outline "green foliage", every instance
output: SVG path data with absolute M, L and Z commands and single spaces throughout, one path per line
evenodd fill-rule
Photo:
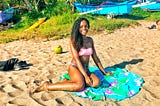
M 145 11 L 140 8 L 133 8 L 131 12 L 130 11 L 130 15 L 134 16 L 136 20 L 138 17 L 139 20 L 139 18 L 144 19 L 148 17 L 150 17 L 151 14 L 149 12 Z M 137 17 L 137 18 L 136 18 L 136 17 Z
M 67 2 L 61 1 L 57 1 L 56 6 L 51 7 L 49 6 L 47 7 L 42 11 L 43 13 L 44 14 L 48 17 L 59 15 L 65 14 L 66 13 L 71 12 L 71 8 Z
M 43 17 L 43 14 L 35 10 L 30 11 L 29 13 L 23 14 L 19 17 L 21 17 L 21 19 L 20 23 L 15 25 L 14 29 L 16 30 L 21 28 L 25 28 L 29 26 L 34 23 L 37 19 Z
M 57 25 L 72 24 L 78 16 L 78 14 L 75 14 L 68 13 L 64 14 L 62 17 L 62 15 L 56 16 L 56 19 Z
M 38 33 L 42 35 L 45 35 L 45 38 L 49 38 L 54 37 L 54 39 L 63 38 L 61 37 L 66 37 L 66 35 L 70 34 L 71 29 L 73 22 L 74 24 L 75 19 L 79 17 L 79 15 L 75 14 L 67 13 L 63 15 L 53 16 L 41 26 L 37 29 Z
M 151 14 L 150 17 L 147 18 L 147 20 L 149 20 L 156 21 L 160 19 L 160 12 L 155 12 Z
M 96 20 L 92 21 L 94 20 L 91 21 L 92 23 L 92 27 L 91 26 L 92 30 L 96 31 L 100 31 L 107 30 L 110 32 L 112 32 L 116 29 L 119 29 L 120 28 L 129 26 L 133 24 L 137 24 L 136 23 L 135 21 L 131 21 L 127 19 L 113 19 L 109 20 L 103 18 Z M 93 26 L 93 25 L 97 25 L 95 26 Z
M 2 40 L 0 40 L 1 43 L 6 43 L 14 41 L 12 38 L 6 38 Z
M 32 19 L 30 20 L 34 20 L 38 18 L 43 17 L 43 14 L 42 13 L 35 10 L 30 11 L 29 13 L 25 14 L 27 18 Z
M 71 12 L 71 7 L 67 2 L 63 1 L 59 1 L 56 7 L 58 8 L 54 8 L 56 9 L 53 11 L 57 11 L 57 14 L 60 15 L 70 12 L 69 13 Z
M 0 5 L 0 10 L 5 10 L 3 9 L 8 8 L 8 5 L 11 4 L 11 0 L 1 0 Z
M 139 8 L 133 8 L 129 15 L 130 16 L 126 18 L 128 18 L 136 20 L 140 19 L 147 20 L 155 21 L 159 19 L 160 19 L 160 12 L 151 12 L 143 10 Z

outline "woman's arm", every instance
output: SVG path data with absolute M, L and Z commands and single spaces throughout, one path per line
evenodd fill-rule
M 106 73 L 103 67 L 99 58 L 98 57 L 95 49 L 93 39 L 92 41 L 92 46 L 93 52 L 92 57 L 94 61 L 94 62 L 96 65 L 101 71 L 105 76 L 107 73 L 107 71 Z

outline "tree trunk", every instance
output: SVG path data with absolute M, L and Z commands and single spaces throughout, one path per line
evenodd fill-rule
M 33 10 L 32 9 L 32 7 L 29 1 L 28 0 L 24 0 L 24 1 L 26 4 L 29 11 Z
M 48 2 L 45 0 L 43 0 L 46 5 L 48 5 Z
M 39 11 L 38 10 L 38 5 L 36 1 L 37 0 L 34 0 L 34 6 L 35 10 Z
M 77 0 L 69 0 L 69 3 L 72 8 L 72 12 L 74 13 L 75 11 L 74 2 Z

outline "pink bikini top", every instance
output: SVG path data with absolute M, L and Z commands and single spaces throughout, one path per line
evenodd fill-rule
M 93 52 L 92 48 L 86 48 L 88 49 L 82 48 L 81 48 L 79 52 L 79 56 L 88 55 L 92 55 L 93 53 Z

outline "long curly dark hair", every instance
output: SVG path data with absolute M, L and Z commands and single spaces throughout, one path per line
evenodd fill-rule
M 88 26 L 89 29 L 90 26 L 89 21 L 85 18 L 78 18 L 74 23 L 72 28 L 71 37 L 71 41 L 73 42 L 74 46 L 78 52 L 82 46 L 83 48 L 83 41 L 82 36 L 79 31 L 81 21 L 85 20 L 87 22 Z

